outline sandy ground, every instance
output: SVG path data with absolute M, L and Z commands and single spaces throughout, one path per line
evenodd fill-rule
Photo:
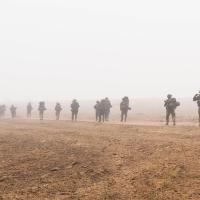
M 0 199 L 43 199 L 78 199 L 82 200 L 87 199 L 95 200 L 102 199 L 108 199 L 141 200 L 145 199 L 152 200 L 165 200 L 170 199 L 177 200 L 200 199 L 200 128 L 193 126 L 187 126 L 167 127 L 159 125 L 103 124 L 84 122 L 73 123 L 64 121 L 45 121 L 41 123 L 40 121 L 15 120 L 0 121 Z

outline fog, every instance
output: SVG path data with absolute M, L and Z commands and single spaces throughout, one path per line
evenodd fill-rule
M 138 1 L 130 0 L 125 1 L 113 0 L 103 0 L 99 1 L 91 0 L 76 0 L 72 1 L 62 0 L 10 0 L 8 1 L 0 1 L 0 70 L 1 74 L 0 81 L 0 101 L 51 100 L 62 100 L 75 98 L 84 100 L 95 99 L 108 96 L 114 99 L 118 99 L 125 95 L 131 98 L 137 97 L 141 98 L 148 97 L 165 98 L 167 93 L 171 93 L 177 97 L 192 97 L 200 88 L 199 80 L 200 68 L 200 25 L 199 1 L 170 0 L 166 1 L 156 0 L 142 0 Z

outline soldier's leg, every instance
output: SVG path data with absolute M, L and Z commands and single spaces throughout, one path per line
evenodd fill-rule
M 60 118 L 60 113 L 58 113 L 58 121 Z
M 121 110 L 121 122 L 123 122 L 123 112 Z
M 167 109 L 166 114 L 166 125 L 169 125 L 169 121 L 170 113 Z
M 74 121 L 74 113 L 72 111 L 72 121 Z
M 102 116 L 103 123 L 105 120 L 105 111 Z
M 43 112 L 41 112 L 40 115 L 40 120 L 43 120 Z
M 127 120 L 127 115 L 128 111 L 126 111 L 125 114 L 125 123 Z
M 75 121 L 77 121 L 77 119 L 78 113 L 75 113 Z
M 107 121 L 109 121 L 110 111 L 111 110 L 108 110 L 107 115 Z
M 99 122 L 103 121 L 102 120 L 102 114 L 100 112 L 99 117 Z
M 98 112 L 96 110 L 96 121 L 98 121 Z
M 198 110 L 199 116 L 199 127 L 200 125 L 200 106 Z
M 173 124 L 175 127 L 176 123 L 176 116 L 175 111 L 172 111 L 171 115 L 172 115 Z
M 104 114 L 104 120 L 107 121 L 107 109 Z

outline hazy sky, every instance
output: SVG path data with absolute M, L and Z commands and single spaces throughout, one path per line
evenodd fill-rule
M 99 1 L 95 0 L 0 0 L 0 100 L 31 100 L 50 99 L 54 100 L 75 98 L 80 99 L 98 98 L 106 96 L 113 98 L 118 98 L 125 95 L 132 97 L 162 97 L 171 92 L 177 96 L 193 96 L 193 93 L 200 89 L 200 0 L 136 0 L 103 0 Z

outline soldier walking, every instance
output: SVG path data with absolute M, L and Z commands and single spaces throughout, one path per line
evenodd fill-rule
M 60 114 L 62 110 L 61 104 L 60 103 L 56 103 L 55 110 L 56 116 L 56 120 L 59 120 L 60 118 Z
M 121 104 L 120 102 L 121 117 L 121 122 L 126 122 L 127 120 L 128 110 L 132 110 L 131 109 L 129 106 L 129 98 L 125 96 L 122 100 Z
M 99 105 L 99 122 L 104 122 L 105 120 L 105 99 L 102 99 Z
M 4 117 L 5 115 L 6 110 L 6 106 L 4 105 L 0 105 L 0 118 Z
M 173 124 L 175 127 L 176 123 L 176 115 L 175 111 L 178 106 L 180 106 L 180 103 L 176 101 L 176 98 L 172 98 L 172 95 L 170 94 L 167 95 L 167 100 L 165 100 L 164 105 L 165 108 L 166 106 L 166 125 L 169 125 L 169 119 L 171 114 L 172 118 Z
M 38 108 L 40 120 L 43 120 L 44 115 L 44 111 L 46 111 L 47 110 L 45 106 L 45 102 L 41 101 L 40 103 L 39 101 L 39 107 Z
M 94 107 L 95 111 L 96 119 L 96 121 L 99 121 L 100 109 L 100 102 L 98 101 L 96 101 L 96 103 Z
M 75 121 L 73 120 L 77 121 L 77 118 L 80 105 L 79 104 L 75 98 L 72 102 L 71 107 L 72 117 L 72 121 Z
M 109 121 L 110 110 L 112 107 L 110 100 L 109 100 L 107 96 L 105 99 L 105 121 Z
M 11 116 L 13 120 L 16 116 L 16 112 L 17 106 L 16 108 L 13 104 L 10 108 Z
M 193 101 L 196 101 L 198 106 L 199 122 L 199 128 L 200 126 L 200 90 L 198 94 L 195 94 L 194 98 L 193 96 Z
M 33 108 L 30 102 L 29 102 L 27 106 L 27 118 L 31 118 L 31 115 Z

